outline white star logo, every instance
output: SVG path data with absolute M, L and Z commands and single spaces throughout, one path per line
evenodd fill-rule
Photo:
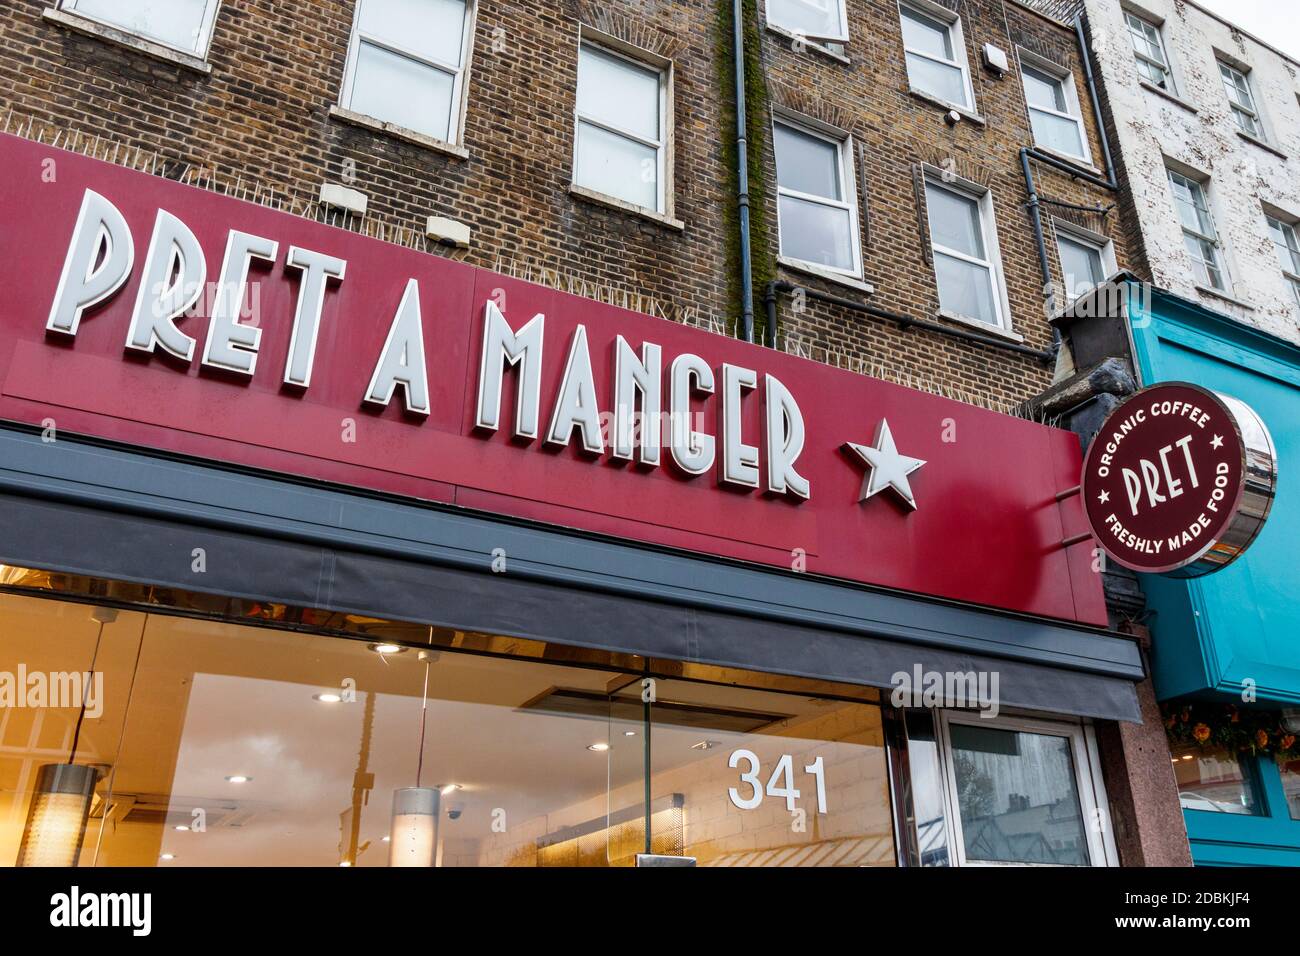
M 1108 502 L 1110 496 L 1108 491 L 1103 490 L 1099 494 L 1098 499 L 1100 503 L 1104 504 Z
M 1212 448 L 1216 449 L 1220 449 L 1223 444 L 1223 440 L 1222 436 L 1215 435 L 1211 442 Z
M 886 488 L 890 488 L 914 511 L 917 505 L 907 477 L 927 463 L 922 460 L 899 454 L 887 421 L 882 418 L 873 446 L 866 446 L 846 441 L 844 448 L 852 451 L 869 467 L 863 482 L 859 501 L 864 501 Z

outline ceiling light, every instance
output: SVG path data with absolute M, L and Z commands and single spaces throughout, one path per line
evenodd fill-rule
M 624 732 L 624 736 L 628 737 L 632 737 L 636 735 L 636 730 L 628 730 Z
M 394 791 L 389 858 L 389 867 L 433 867 L 436 862 L 441 795 L 438 789 L 426 787 L 403 788 Z
M 236 784 L 243 784 L 251 781 L 252 777 L 245 775 L 236 775 L 225 776 L 225 781 Z
M 603 742 L 596 742 L 587 747 L 588 750 L 594 752 L 605 752 L 610 750 L 610 744 Z
M 384 837 L 383 835 L 381 842 L 383 842 L 387 843 L 391 841 L 391 835 L 385 835 Z
M 386 656 L 404 652 L 406 648 L 400 645 L 389 642 L 380 642 L 380 643 L 369 644 L 369 648 L 376 653 Z
M 188 832 L 191 828 L 187 825 L 178 825 L 173 828 L 177 831 Z
M 439 788 L 442 795 L 446 795 L 462 789 L 461 785 L 453 783 L 442 786 L 443 787 Z
M 1194 759 L 1194 756 L 1190 754 L 1186 754 L 1188 755 L 1184 755 L 1181 759 L 1185 761 Z
M 163 861 L 171 861 L 175 859 L 175 855 L 170 853 L 161 854 L 159 859 Z
M 69 764 L 47 764 L 40 767 L 17 860 L 18 866 L 75 866 L 79 856 L 98 773 L 93 766 Z
M 326 692 L 313 695 L 313 699 L 323 703 L 331 704 L 341 702 L 343 698 L 339 694 L 331 692 Z
M 345 860 L 338 863 L 339 867 L 344 868 L 352 867 L 350 866 L 352 865 L 351 861 Z

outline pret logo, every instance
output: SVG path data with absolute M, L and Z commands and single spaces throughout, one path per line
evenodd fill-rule
M 1271 438 L 1259 415 L 1239 400 L 1186 383 L 1168 383 L 1143 390 L 1111 412 L 1086 455 L 1081 489 L 1091 528 L 1104 550 L 1118 563 L 1133 570 L 1194 576 L 1223 568 L 1243 552 L 1255 538 L 1266 519 L 1276 484 L 1276 459 Z

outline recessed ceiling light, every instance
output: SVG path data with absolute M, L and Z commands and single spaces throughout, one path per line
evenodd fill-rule
M 1183 756 L 1181 759 L 1184 760 L 1190 760 L 1194 759 L 1192 754 L 1188 754 Z
M 384 837 L 383 835 L 381 842 L 385 842 L 386 843 L 391 841 L 391 835 L 385 835 Z
M 160 855 L 160 860 L 165 861 L 171 861 L 175 859 L 175 855 L 170 853 L 165 853 Z
M 190 831 L 190 827 L 186 825 L 178 825 L 173 828 L 177 831 L 186 832 Z
M 587 749 L 594 752 L 605 752 L 610 750 L 610 744 L 603 742 L 598 742 L 589 745 Z
M 350 861 L 344 860 L 339 863 L 339 867 L 343 868 L 347 868 L 352 866 Z
M 326 692 L 313 695 L 313 699 L 325 703 L 331 704 L 341 702 L 343 698 L 339 694 L 331 692 Z
M 376 653 L 386 656 L 404 652 L 406 648 L 400 645 L 389 642 L 382 642 L 370 644 L 369 648 Z
M 440 788 L 440 793 L 444 796 L 462 789 L 461 785 L 453 783 L 445 785 Z
M 235 774 L 237 775 L 230 775 L 225 777 L 226 781 L 231 783 L 238 784 L 246 783 L 251 781 L 252 777 L 245 775 Z
M 636 736 L 636 730 L 624 730 L 624 736 L 629 737 Z

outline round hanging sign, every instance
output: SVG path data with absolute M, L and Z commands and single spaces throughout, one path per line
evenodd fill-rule
M 1242 401 L 1187 383 L 1173 382 L 1140 390 L 1109 414 L 1085 456 L 1081 490 L 1090 527 L 1104 551 L 1119 564 L 1136 571 L 1196 577 L 1223 568 L 1246 550 L 1262 528 L 1271 506 L 1276 485 L 1276 455 L 1270 434 L 1259 416 Z

